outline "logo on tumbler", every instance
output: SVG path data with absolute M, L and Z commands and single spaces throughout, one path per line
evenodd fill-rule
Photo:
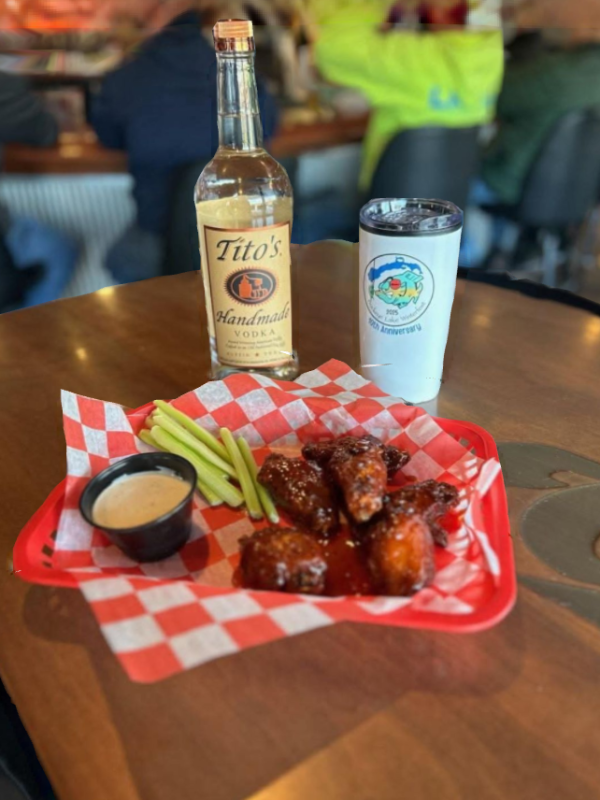
M 432 273 L 426 265 L 412 257 L 394 254 L 376 257 L 368 264 L 364 276 L 364 293 L 367 306 L 373 317 L 384 326 L 399 328 L 411 324 L 421 317 L 430 305 L 434 292 L 434 281 Z
M 273 296 L 277 287 L 276 279 L 274 275 L 266 270 L 258 269 L 244 269 L 236 272 L 229 276 L 226 282 L 225 287 L 228 294 L 235 300 L 241 303 L 249 305 L 257 305 L 264 302 Z

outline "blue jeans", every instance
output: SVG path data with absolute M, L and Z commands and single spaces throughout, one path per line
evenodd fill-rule
M 24 306 L 31 306 L 60 299 L 75 269 L 79 252 L 77 245 L 66 235 L 30 218 L 24 217 L 16 217 L 12 219 L 5 237 L 5 243 L 17 268 L 23 269 L 39 264 L 43 270 L 43 276 L 35 285 L 26 292 Z
M 483 211 L 480 207 L 484 205 L 494 205 L 500 203 L 500 198 L 481 178 L 477 178 L 472 185 L 470 190 L 466 212 L 460 252 L 460 265 L 472 268 L 480 267 L 493 249 L 501 244 L 509 228 L 514 227 L 508 220 L 493 216 Z

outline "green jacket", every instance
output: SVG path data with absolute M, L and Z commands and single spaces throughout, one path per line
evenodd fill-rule
M 316 46 L 316 62 L 321 73 L 332 82 L 360 90 L 371 103 L 372 115 L 364 147 L 363 166 L 360 182 L 363 188 L 368 188 L 377 164 L 385 148 L 392 138 L 404 129 L 427 126 L 459 127 L 483 124 L 493 117 L 495 101 L 500 88 L 503 70 L 503 50 L 502 35 L 499 30 L 459 30 L 423 33 L 406 31 L 380 32 L 379 28 L 386 16 L 387 4 L 371 0 L 357 9 L 352 6 L 321 16 L 319 37 Z
M 544 52 L 507 66 L 505 81 L 498 103 L 499 131 L 484 159 L 482 171 L 484 179 L 505 203 L 512 204 L 518 201 L 529 170 L 544 141 L 560 117 L 569 111 L 600 105 L 600 45 L 591 45 L 577 50 Z

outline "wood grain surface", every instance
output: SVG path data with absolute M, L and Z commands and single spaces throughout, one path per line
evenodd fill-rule
M 600 793 L 600 630 L 563 607 L 521 586 L 516 609 L 498 628 L 476 635 L 451 635 L 347 623 L 246 651 L 150 686 L 131 684 L 108 649 L 89 610 L 78 592 L 27 585 L 4 569 L 0 572 L 0 670 L 60 800 L 300 800 L 311 796 L 328 800 L 472 800 L 528 799 L 595 800 Z M 0 551 L 7 564 L 17 533 L 65 473 L 59 390 L 64 388 L 134 407 L 156 397 L 172 398 L 203 383 L 208 375 L 207 339 L 199 275 L 186 274 L 121 287 L 0 317 L 0 404 L 2 509 Z M 453 314 L 445 380 L 439 400 L 428 411 L 484 425 L 498 441 L 541 442 L 600 462 L 600 319 L 582 311 L 474 283 L 460 281 Z M 336 356 L 356 366 L 356 249 L 342 243 L 326 243 L 295 251 L 301 297 L 300 353 L 303 370 Z M 509 499 L 519 575 L 562 580 L 526 548 L 519 535 L 519 519 L 527 504 L 547 490 L 510 488 Z

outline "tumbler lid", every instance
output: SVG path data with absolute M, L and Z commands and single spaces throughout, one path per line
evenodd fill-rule
M 427 236 L 445 234 L 461 229 L 463 222 L 463 212 L 454 204 L 445 200 L 412 198 L 406 199 L 385 198 L 372 200 L 360 210 L 360 226 L 363 230 L 386 236 Z

